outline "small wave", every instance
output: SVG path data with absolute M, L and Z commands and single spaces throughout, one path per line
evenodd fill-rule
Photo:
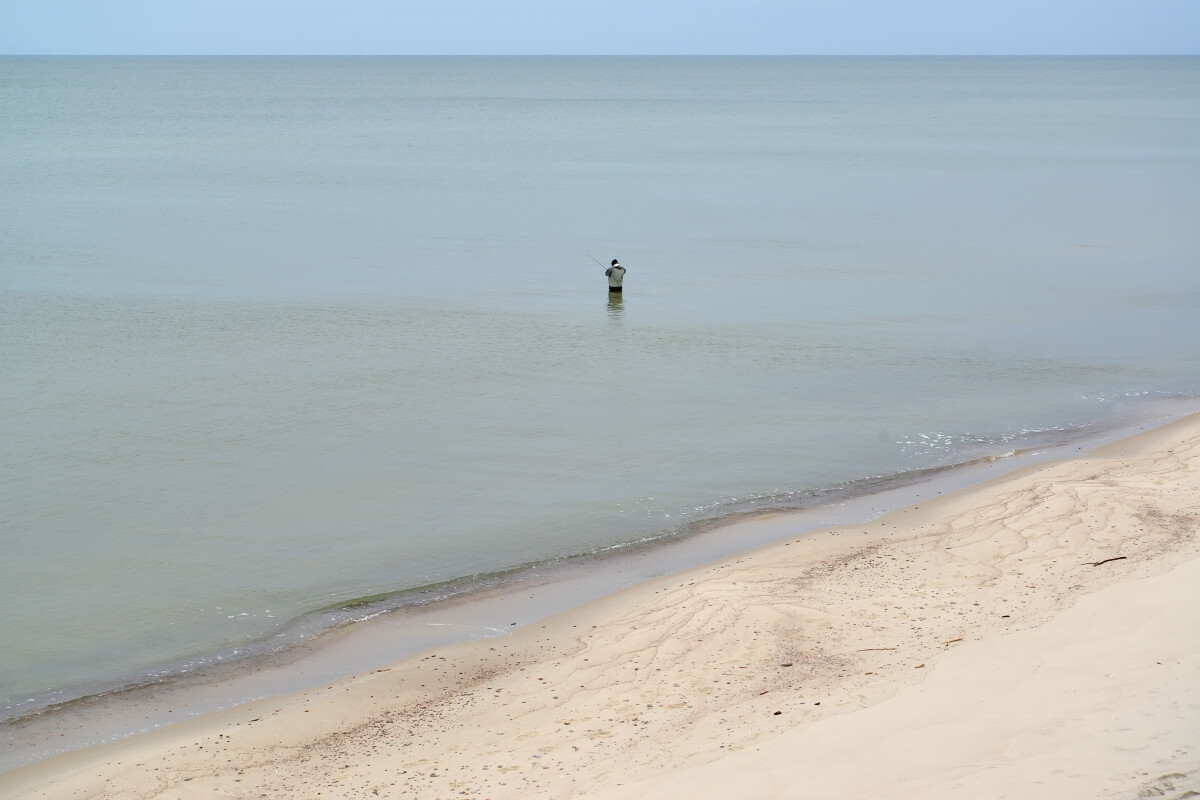
M 823 486 L 732 496 L 684 509 L 667 510 L 664 519 L 678 520 L 656 532 L 581 550 L 515 564 L 500 569 L 343 600 L 304 612 L 257 641 L 243 642 L 226 649 L 160 665 L 141 674 L 74 689 L 7 701 L 0 715 L 0 725 L 17 725 L 34 717 L 188 682 L 211 682 L 224 672 L 241 669 L 254 660 L 277 659 L 286 660 L 302 647 L 310 647 L 330 633 L 389 614 L 466 597 L 536 577 L 552 577 L 553 571 L 567 566 L 576 567 L 661 546 L 756 516 L 811 509 L 916 484 L 962 468 L 1009 459 L 1034 451 L 1069 444 L 1098 434 L 1098 425 L 1094 421 L 1087 424 L 1026 428 L 1014 433 L 985 434 L 932 431 L 903 436 L 896 442 L 907 456 L 927 459 L 932 454 L 945 456 L 932 465 L 872 475 Z M 1196 398 L 1173 395 L 1164 399 L 1195 402 Z M 1152 394 L 1147 392 L 1119 395 L 1131 398 Z M 1107 402 L 1108 395 L 1096 395 L 1097 402 Z

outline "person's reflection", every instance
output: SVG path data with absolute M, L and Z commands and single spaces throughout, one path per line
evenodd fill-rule
M 610 318 L 617 321 L 621 321 L 624 310 L 623 305 L 623 292 L 610 292 L 608 295 L 608 313 Z

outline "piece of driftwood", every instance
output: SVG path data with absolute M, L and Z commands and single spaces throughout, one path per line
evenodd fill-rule
M 950 644 L 963 641 L 963 637 L 957 637 L 959 638 L 952 639 L 943 643 L 944 646 L 948 646 Z
M 889 651 L 897 649 L 893 647 L 882 647 L 880 648 L 870 648 L 860 649 L 855 652 L 880 651 Z
M 1128 558 L 1124 556 L 1119 556 L 1106 559 L 1096 562 L 1084 562 L 1094 567 L 1097 566 L 1114 561 Z

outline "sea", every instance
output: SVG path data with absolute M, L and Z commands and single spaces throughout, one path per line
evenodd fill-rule
M 278 653 L 367 619 L 492 590 L 562 564 L 599 566 L 616 553 L 648 550 L 747 515 L 845 501 L 941 471 L 1057 445 L 1200 406 L 1200 57 L 1031 58 L 617 57 L 0 57 L 0 719 L 12 725 L 95 699 Z M 616 258 L 628 269 L 623 294 L 608 293 L 603 269 Z

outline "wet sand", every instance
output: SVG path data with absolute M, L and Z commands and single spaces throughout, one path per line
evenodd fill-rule
M 254 703 L 107 745 L 61 756 L 0 776 L 4 797 L 442 797 L 950 797 L 1178 797 L 1200 788 L 1200 416 L 1193 416 L 1074 459 L 1039 465 L 861 523 L 795 536 L 749 553 L 644 583 L 502 637 L 445 647 L 312 690 Z M 788 516 L 739 523 L 745 526 L 787 526 Z

